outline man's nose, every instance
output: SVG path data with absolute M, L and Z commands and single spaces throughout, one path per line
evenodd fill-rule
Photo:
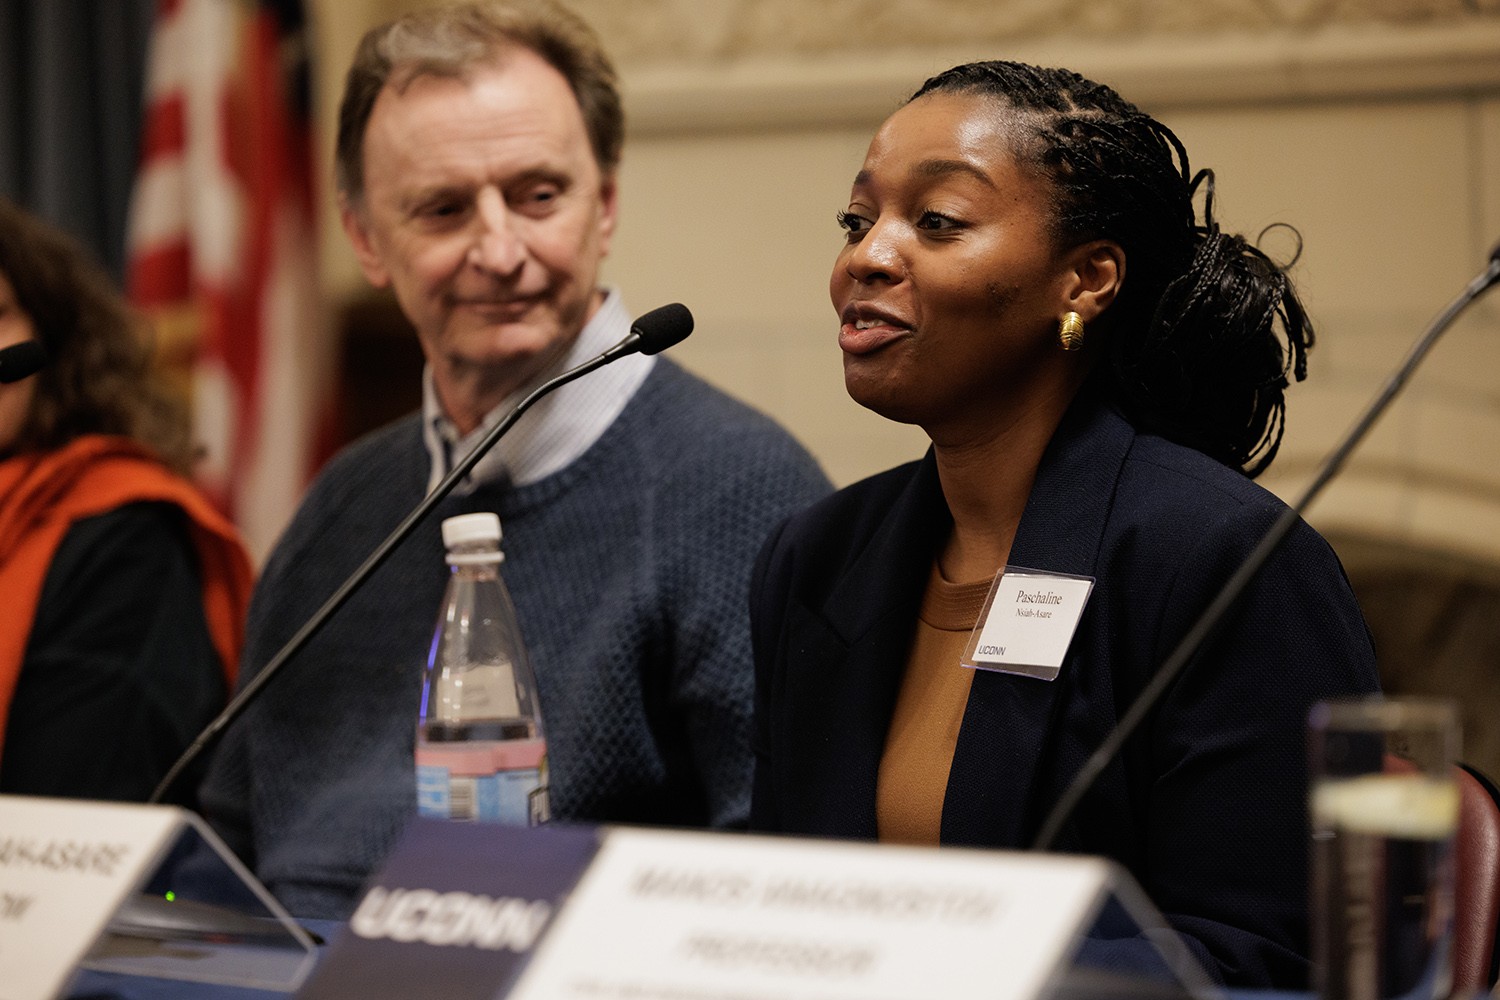
M 477 267 L 503 275 L 511 275 L 520 269 L 526 257 L 525 245 L 514 228 L 516 219 L 509 209 L 501 192 L 496 187 L 488 186 L 480 190 L 476 200 L 477 231 L 469 255 L 470 261 Z

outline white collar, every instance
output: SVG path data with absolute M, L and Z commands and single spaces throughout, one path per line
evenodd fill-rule
M 560 388 L 536 403 L 475 467 L 454 492 L 464 494 L 485 483 L 504 479 L 517 486 L 535 482 L 564 468 L 592 446 L 617 417 L 653 368 L 656 358 L 635 353 Z M 516 404 L 543 382 L 594 357 L 618 343 L 630 332 L 630 318 L 618 289 L 609 291 L 564 358 L 512 393 L 484 417 L 479 427 L 464 436 L 444 413 L 436 391 L 430 365 L 423 369 L 422 435 L 430 458 L 429 492 L 437 486 L 455 463 L 470 451 Z

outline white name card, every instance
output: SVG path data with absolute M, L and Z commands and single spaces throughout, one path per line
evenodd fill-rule
M 180 824 L 179 811 L 172 807 L 117 804 L 0 795 L 0 1000 L 49 1000 L 65 987 L 76 964 L 84 957 L 122 901 L 163 851 Z
M 614 828 L 509 997 L 528 1000 L 700 998 L 704 1000 L 914 1000 L 918 998 L 1024 1000 L 1038 995 L 1060 969 L 1106 893 L 1112 867 L 1102 859 L 949 849 L 945 850 Z

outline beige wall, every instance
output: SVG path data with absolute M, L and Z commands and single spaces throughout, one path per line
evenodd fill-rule
M 1186 142 L 1194 163 L 1217 169 L 1222 221 L 1251 235 L 1275 220 L 1297 225 L 1307 245 L 1295 272 L 1320 332 L 1309 383 L 1291 394 L 1288 443 L 1265 484 L 1290 497 L 1427 320 L 1475 273 L 1500 230 L 1500 8 L 1494 0 L 1277 0 L 1273 2 L 1089 3 L 1087 23 L 1064 39 L 1040 13 L 1070 4 L 901 2 L 888 5 L 906 18 L 846 25 L 854 5 L 740 0 L 597 0 L 580 4 L 605 30 L 621 59 L 632 133 L 622 172 L 622 224 L 607 274 L 638 312 L 674 298 L 693 308 L 700 330 L 673 355 L 731 392 L 776 416 L 806 443 L 841 484 L 921 453 L 923 436 L 860 411 L 843 393 L 826 282 L 839 237 L 834 221 L 875 123 L 927 74 L 963 58 L 1004 56 L 1067 64 L 1110 83 L 1160 115 Z M 1483 305 L 1445 344 L 1312 518 L 1320 528 L 1402 540 L 1500 562 L 1500 307 Z M 409 5 L 398 0 L 327 0 L 313 4 L 322 57 L 320 95 L 330 112 L 357 35 L 367 26 Z M 347 297 L 361 282 L 328 210 L 323 267 L 330 297 Z
M 690 306 L 697 321 L 696 334 L 672 353 L 681 361 L 735 395 L 776 416 L 812 450 L 834 481 L 843 484 L 923 453 L 927 440 L 919 429 L 893 424 L 856 406 L 844 392 L 836 321 L 827 290 L 832 260 L 842 239 L 834 214 L 847 204 L 850 182 L 863 157 L 870 131 L 862 128 L 745 135 L 642 138 L 629 145 L 621 178 L 622 216 L 619 235 L 605 275 L 623 289 L 635 311 L 678 298 Z
M 1189 113 L 1168 117 L 1204 161 L 1232 163 L 1237 173 L 1225 176 L 1226 214 L 1249 233 L 1279 217 L 1296 222 L 1307 247 L 1296 273 L 1320 332 L 1308 382 L 1289 398 L 1291 433 L 1265 484 L 1291 497 L 1408 349 L 1418 332 L 1476 272 L 1500 234 L 1500 217 L 1492 210 L 1500 187 L 1500 103 L 1482 99 L 1440 99 Z M 1500 315 L 1494 300 L 1483 302 L 1436 350 L 1405 394 L 1313 512 L 1313 522 L 1327 532 L 1355 532 L 1500 560 L 1500 396 Z

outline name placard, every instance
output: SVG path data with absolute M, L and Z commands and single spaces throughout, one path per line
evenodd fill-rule
M 296 1000 L 377 1000 L 381 998 L 461 1000 L 488 1000 L 501 994 L 526 961 L 599 847 L 600 830 L 590 827 L 551 826 L 532 828 L 415 818 L 387 863 L 366 889 L 345 931 L 332 946 Z
M 817 997 L 821 1000 L 914 1000 L 918 998 L 1024 1000 L 1036 996 L 1060 968 L 1107 891 L 1111 866 L 1099 859 L 627 829 L 614 829 L 509 996 L 521 1000 L 681 1000 L 782 1000 Z
M 180 823 L 176 808 L 8 796 L 0 796 L 0 1000 L 47 1000 L 63 990 L 74 969 L 99 936 L 117 908 L 161 854 Z

